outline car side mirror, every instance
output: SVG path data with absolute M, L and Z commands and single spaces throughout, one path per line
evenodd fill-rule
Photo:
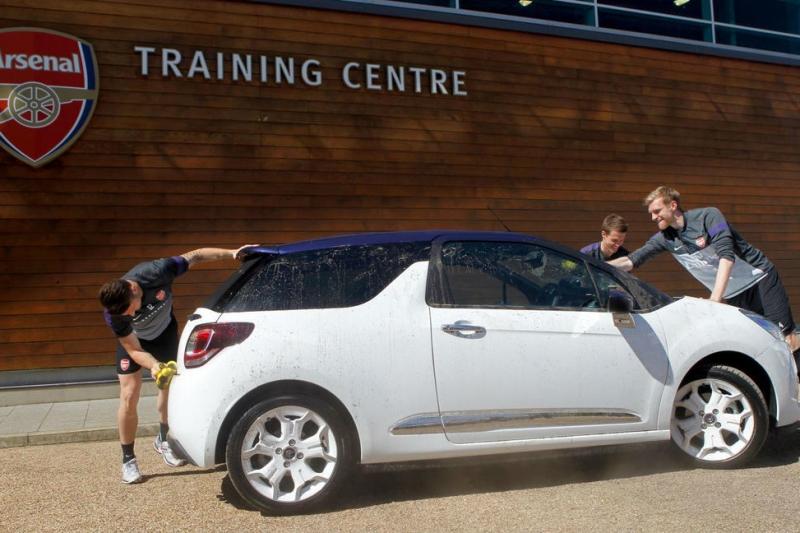
M 625 292 L 618 288 L 612 288 L 609 289 L 607 308 L 611 313 L 630 313 L 633 307 L 633 306 L 630 296 Z

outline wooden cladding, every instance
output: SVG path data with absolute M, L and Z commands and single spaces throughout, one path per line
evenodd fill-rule
M 681 190 L 686 208 L 716 205 L 739 231 L 777 264 L 793 303 L 800 302 L 799 188 L 800 70 L 791 67 L 530 34 L 392 18 L 240 2 L 172 0 L 40 2 L 6 1 L 0 15 L 0 27 L 40 27 L 76 35 L 94 45 L 100 72 L 100 98 L 92 121 L 68 153 L 40 169 L 29 168 L 4 152 L 0 154 L 0 370 L 113 364 L 114 339 L 103 321 L 95 292 L 105 280 L 119 276 L 138 262 L 206 246 L 234 247 L 251 241 L 271 244 L 340 233 L 432 228 L 505 229 L 536 234 L 577 248 L 598 239 L 601 219 L 611 211 L 624 215 L 631 225 L 626 247 L 633 250 L 657 230 L 640 204 L 644 194 L 663 183 Z M 463 95 L 408 91 L 367 89 L 366 64 L 404 66 L 463 73 Z M 320 85 L 232 80 L 231 54 L 319 60 Z M 194 268 L 176 282 L 176 316 L 182 321 L 237 265 L 230 261 Z M 666 255 L 648 264 L 637 274 L 669 293 L 707 296 L 707 292 Z M 182 76 L 162 76 L 162 49 L 179 50 Z M 211 77 L 187 77 L 193 55 L 200 49 L 208 59 Z M 360 89 L 348 88 L 341 71 L 349 62 L 358 62 Z M 134 46 L 153 47 L 149 76 L 141 76 L 141 59 Z M 223 76 L 215 75 L 215 54 L 224 54 Z

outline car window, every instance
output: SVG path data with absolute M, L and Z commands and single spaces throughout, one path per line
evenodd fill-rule
M 582 260 L 533 244 L 512 242 L 458 241 L 444 243 L 441 252 L 443 282 L 446 304 L 464 306 L 559 308 L 598 308 L 599 303 L 595 289 L 585 264 Z
M 630 293 L 618 280 L 608 273 L 595 267 L 590 267 L 592 275 L 594 278 L 599 293 L 600 305 L 601 307 L 606 308 L 608 303 L 608 296 L 610 287 L 614 287 L 625 292 L 630 296 L 635 308 L 637 308 L 636 300 L 630 295 Z
M 670 296 L 662 292 L 632 275 L 623 271 L 618 271 L 617 274 L 623 283 L 625 287 L 632 295 L 637 303 L 635 309 L 646 311 L 657 309 L 674 301 Z
M 672 298 L 633 276 L 620 270 L 616 271 L 618 278 L 603 270 L 592 266 L 591 273 L 595 280 L 600 296 L 601 306 L 605 308 L 607 304 L 609 287 L 613 285 L 627 293 L 631 297 L 634 311 L 650 311 L 659 308 L 672 302 Z
M 374 297 L 414 262 L 429 259 L 430 247 L 428 243 L 397 243 L 399 244 L 351 246 L 272 256 L 264 259 L 231 293 L 218 307 L 227 312 L 330 308 L 349 307 L 362 304 Z

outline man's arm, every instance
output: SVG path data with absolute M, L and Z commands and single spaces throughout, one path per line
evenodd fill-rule
M 720 258 L 719 266 L 716 277 L 714 288 L 709 298 L 711 301 L 722 302 L 729 280 L 731 271 L 735 262 L 727 258 Z
M 634 267 L 633 263 L 628 256 L 625 256 L 606 262 L 610 265 L 620 269 L 626 272 L 631 271 Z
M 135 362 L 141 366 L 149 369 L 154 380 L 158 371 L 159 363 L 154 356 L 142 348 L 138 338 L 133 332 L 127 336 L 118 338 L 119 342 Z
M 229 258 L 236 259 L 241 259 L 241 254 L 243 249 L 254 246 L 259 246 L 254 244 L 248 244 L 237 249 L 205 248 L 197 249 L 180 255 L 187 261 L 189 267 L 197 263 L 216 261 Z
M 716 208 L 711 207 L 705 209 L 703 220 L 704 230 L 708 233 L 709 239 L 709 244 L 713 244 L 717 253 L 721 259 L 728 259 L 735 262 L 734 242 L 734 238 L 729 225 L 723 214 Z
M 664 239 L 661 233 L 656 233 L 642 246 L 626 256 L 609 261 L 607 263 L 624 271 L 628 272 L 654 257 L 663 251 L 667 249 L 665 243 Z
M 713 301 L 722 302 L 736 257 L 734 251 L 734 239 L 730 227 L 722 213 L 716 208 L 707 208 L 703 221 L 705 229 L 709 236 L 709 244 L 713 244 L 720 259 L 714 286 L 709 299 Z

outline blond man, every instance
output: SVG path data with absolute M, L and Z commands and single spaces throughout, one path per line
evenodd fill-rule
M 608 262 L 626 271 L 637 268 L 661 252 L 668 251 L 691 274 L 711 291 L 709 299 L 719 302 L 724 302 L 761 314 L 779 326 L 793 352 L 800 349 L 800 340 L 794 332 L 795 326 L 787 294 L 775 267 L 762 251 L 751 245 L 729 224 L 720 210 L 714 207 L 699 208 L 683 211 L 679 191 L 662 185 L 650 193 L 644 200 L 644 204 L 659 230 L 640 248 L 626 256 Z

